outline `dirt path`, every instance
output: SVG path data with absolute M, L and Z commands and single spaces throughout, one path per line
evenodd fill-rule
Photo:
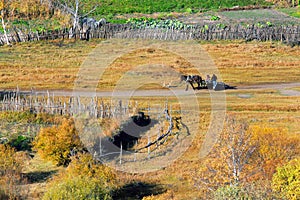
M 296 82 L 294 83 L 290 83 L 272 84 L 265 84 L 249 86 L 244 86 L 237 88 L 240 90 L 258 89 L 274 89 L 279 90 L 279 91 L 282 95 L 289 96 L 300 96 L 300 91 L 296 91 L 289 88 L 300 87 L 300 82 Z
M 185 91 L 184 87 L 170 87 L 169 89 L 151 90 L 124 91 L 100 91 L 96 92 L 84 91 L 60 90 L 40 90 L 34 91 L 33 95 L 42 95 L 67 96 L 80 96 L 89 97 L 93 96 L 104 97 L 119 97 L 138 96 L 142 97 L 151 96 L 174 96 L 189 95 L 198 94 L 207 90 L 192 90 L 191 88 L 187 91 Z M 300 96 L 300 91 L 293 90 L 290 88 L 300 87 L 300 82 L 295 82 L 293 83 L 286 83 L 270 84 L 266 84 L 243 86 L 238 86 L 232 90 L 238 91 L 249 90 L 272 89 L 279 90 L 282 95 L 291 96 Z M 30 94 L 30 91 L 22 91 L 20 92 Z

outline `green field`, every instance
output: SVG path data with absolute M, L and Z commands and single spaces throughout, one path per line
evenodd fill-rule
M 167 12 L 197 12 L 201 11 L 214 10 L 222 8 L 230 8 L 234 6 L 263 5 L 271 5 L 265 1 L 261 0 L 249 0 L 245 1 L 241 0 L 225 0 L 227 1 L 212 0 L 214 1 L 198 0 L 191 1 L 187 0 L 168 0 L 170 1 L 158 0 L 154 1 L 150 0 L 139 1 L 133 0 L 120 1 L 116 0 L 107 0 L 102 2 L 98 9 L 96 10 L 95 14 L 100 15 L 105 15 L 103 16 L 109 15 L 131 13 L 144 13 Z M 86 1 L 91 2 L 92 0 Z

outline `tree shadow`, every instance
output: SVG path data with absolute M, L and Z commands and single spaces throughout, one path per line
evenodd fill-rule
M 166 189 L 161 185 L 154 184 L 150 183 L 140 182 L 134 182 L 127 184 L 122 187 L 121 188 L 114 191 L 113 194 L 113 199 L 116 200 L 139 200 L 143 199 L 143 197 L 154 195 L 162 194 L 162 193 L 166 192 Z
M 158 121 L 154 119 L 151 119 L 148 115 L 144 115 L 144 113 L 139 111 L 138 115 L 132 116 L 128 121 L 121 125 L 121 130 L 115 135 L 111 139 L 112 143 L 118 147 L 120 148 L 122 143 L 122 146 L 124 150 L 128 150 L 134 146 L 138 140 L 142 137 L 144 133 L 151 129 L 154 125 L 158 123 Z
M 57 173 L 58 170 L 53 170 L 51 171 L 41 171 L 25 173 L 24 172 L 23 177 L 27 180 L 29 184 L 37 183 L 41 183 L 46 181 L 47 180 L 52 177 L 53 174 Z
M 99 137 L 93 141 L 92 151 L 95 152 L 94 157 L 102 161 L 109 162 L 116 159 L 120 154 L 121 144 L 123 149 L 122 155 L 128 155 L 134 152 L 131 148 L 134 147 L 140 138 L 156 124 L 158 123 L 158 120 L 152 119 L 148 116 L 143 113 L 144 112 L 139 112 L 139 114 L 131 117 L 130 119 L 122 124 L 119 130 L 118 129 L 112 137 L 102 137 L 104 138 Z

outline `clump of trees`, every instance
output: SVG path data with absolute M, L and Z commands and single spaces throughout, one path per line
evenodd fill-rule
M 294 194 L 298 192 L 295 186 L 296 182 L 291 181 L 290 183 L 278 181 L 281 180 L 291 179 L 296 176 L 290 175 L 296 173 L 295 169 L 297 168 L 295 164 L 289 164 L 288 167 L 278 168 L 276 173 L 276 168 L 284 165 L 299 155 L 300 147 L 300 139 L 297 135 L 289 134 L 284 129 L 276 128 L 271 128 L 267 126 L 253 126 L 249 127 L 246 122 L 238 120 L 233 116 L 227 118 L 225 128 L 220 137 L 218 142 L 213 150 L 208 157 L 201 160 L 201 166 L 194 176 L 195 185 L 198 187 L 202 197 L 218 199 L 257 199 L 276 198 L 276 191 L 288 191 Z M 287 169 L 291 171 L 287 173 L 282 173 Z
M 94 160 L 92 156 L 86 151 L 80 140 L 79 134 L 75 127 L 74 120 L 64 118 L 60 125 L 41 129 L 39 133 L 33 142 L 33 149 L 43 158 L 51 161 L 57 165 L 66 166 L 57 175 L 52 178 L 43 199 L 72 199 L 76 200 L 87 199 L 111 199 L 112 192 L 116 186 L 116 175 L 110 168 Z

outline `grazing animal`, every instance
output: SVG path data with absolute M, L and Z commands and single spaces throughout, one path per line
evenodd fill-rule
M 197 83 L 197 88 L 200 88 L 203 84 L 203 80 L 201 76 L 197 75 L 181 75 L 181 82 L 184 81 L 186 81 L 186 83 L 189 83 L 195 91 L 195 88 L 194 83 Z M 187 91 L 187 88 L 186 89 Z
M 107 23 L 105 19 L 103 18 L 98 21 L 97 21 L 93 18 L 84 18 L 80 20 L 78 24 L 78 29 L 80 33 L 80 39 L 85 40 L 89 40 L 89 36 L 90 32 L 91 31 L 95 30 L 103 26 Z

